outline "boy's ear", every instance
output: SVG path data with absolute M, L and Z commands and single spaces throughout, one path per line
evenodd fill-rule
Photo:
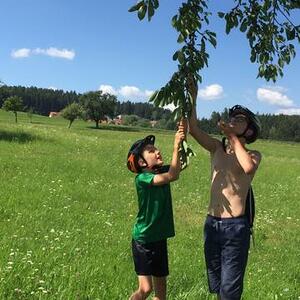
M 147 165 L 145 161 L 141 158 L 139 158 L 138 161 L 138 165 L 141 167 L 146 167 Z

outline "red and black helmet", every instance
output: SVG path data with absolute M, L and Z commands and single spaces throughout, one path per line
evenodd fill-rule
M 136 141 L 131 147 L 128 153 L 127 160 L 127 166 L 130 171 L 136 173 L 140 173 L 142 170 L 138 163 L 139 158 L 143 158 L 141 154 L 145 146 L 150 144 L 154 145 L 155 140 L 155 136 L 153 135 L 148 135 L 143 139 Z
M 243 137 L 246 139 L 246 143 L 249 144 L 255 141 L 259 135 L 259 134 L 261 130 L 261 124 L 259 120 L 255 114 L 247 108 L 243 106 L 239 105 L 236 105 L 229 109 L 229 116 L 230 118 L 235 116 L 239 114 L 246 116 L 248 123 L 248 125 L 244 132 L 240 135 L 239 136 Z M 253 132 L 253 134 L 249 136 L 250 135 L 245 135 L 248 129 L 251 129 Z

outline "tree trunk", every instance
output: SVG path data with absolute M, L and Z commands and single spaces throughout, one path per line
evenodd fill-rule
M 15 116 L 15 122 L 17 123 L 18 122 L 17 117 L 17 112 L 14 112 Z
M 74 120 L 70 120 L 68 128 L 70 128 Z
M 94 121 L 96 122 L 96 127 L 98 130 L 99 126 L 99 120 Z

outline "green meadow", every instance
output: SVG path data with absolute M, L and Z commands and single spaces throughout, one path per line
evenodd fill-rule
M 147 130 L 126 127 L 102 126 L 96 131 L 94 124 L 76 120 L 69 130 L 67 120 L 59 118 L 52 119 L 34 115 L 31 124 L 26 114 L 19 114 L 19 124 L 14 124 L 14 114 L 0 111 L 0 299 L 95 299 L 108 300 L 127 299 L 137 286 L 131 255 L 131 230 L 137 210 L 136 192 L 134 185 L 134 175 L 126 169 L 126 158 L 129 147 L 137 139 L 151 133 L 156 134 L 156 142 L 162 153 L 166 163 L 171 159 L 174 132 L 169 131 Z M 300 299 L 300 144 L 258 140 L 253 146 L 262 153 L 263 159 L 253 183 L 256 200 L 255 247 L 251 246 L 248 266 L 244 283 L 243 299 L 251 300 L 262 299 Z M 176 231 L 176 236 L 169 240 L 170 275 L 168 279 L 168 299 L 176 300 L 185 299 L 192 300 L 215 299 L 208 294 L 203 252 L 203 227 L 209 195 L 210 168 L 208 155 L 190 137 L 189 141 L 197 155 L 186 170 L 182 172 L 179 181 L 172 184 L 173 203 Z

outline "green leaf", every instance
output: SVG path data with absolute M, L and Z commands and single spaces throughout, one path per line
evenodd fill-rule
M 195 74 L 196 77 L 200 84 L 201 82 L 202 84 L 202 76 L 198 74 Z
M 144 19 L 145 15 L 147 11 L 147 7 L 144 3 L 143 6 L 140 7 L 138 11 L 138 17 L 140 20 Z
M 218 16 L 221 18 L 224 18 L 225 13 L 223 12 L 218 12 Z
M 188 147 L 186 140 L 183 140 L 182 142 L 182 146 L 186 154 Z
M 181 116 L 181 108 L 180 106 L 178 107 L 173 111 L 171 115 L 172 115 L 172 116 L 175 121 L 179 120 L 179 119 Z
M 172 17 L 172 26 L 175 27 L 177 22 L 177 15 L 176 15 Z
M 251 53 L 250 61 L 253 63 L 256 61 L 256 53 L 254 49 L 253 50 L 252 48 Z
M 154 14 L 154 9 L 152 1 L 150 0 L 148 6 L 148 20 L 149 22 Z
M 245 32 L 247 29 L 248 23 L 246 18 L 242 23 L 240 27 L 240 31 L 243 32 Z
M 183 65 L 185 61 L 185 57 L 182 51 L 178 51 L 178 60 L 181 65 Z
M 159 1 L 157 0 L 153 0 L 153 5 L 156 10 L 159 6 Z
M 157 93 L 155 97 L 154 99 L 153 97 L 153 103 L 155 107 L 159 107 L 161 100 L 163 96 L 163 92 L 160 90 L 156 91 L 156 93 Z
M 286 28 L 286 34 L 287 40 L 291 40 L 295 39 L 295 33 L 296 35 L 295 28 L 289 29 L 290 28 Z
M 225 30 L 226 34 L 229 34 L 231 29 L 231 27 L 229 23 L 229 21 L 227 21 L 226 24 L 226 29 Z
M 188 145 L 186 141 L 187 140 L 183 140 L 180 145 L 179 152 L 179 157 L 181 166 L 181 170 L 185 169 L 189 164 L 190 161 L 189 158 L 196 155 L 193 151 Z
M 163 106 L 171 103 L 168 101 L 171 99 L 169 98 L 171 94 L 170 90 L 170 86 L 168 83 L 164 88 L 163 98 L 164 102 Z
M 139 9 L 142 5 L 143 7 L 144 1 L 141 1 L 131 7 L 131 8 L 127 11 L 132 12 L 139 10 Z
M 155 91 L 151 96 L 150 95 L 149 102 L 154 102 L 159 92 L 159 90 Z
M 217 42 L 215 38 L 211 37 L 209 40 L 211 44 L 212 44 L 215 49 L 216 47 Z
M 178 52 L 180 51 L 176 51 L 173 56 L 173 60 L 176 61 L 178 58 Z
M 184 38 L 183 34 L 179 34 L 177 41 L 179 43 L 181 43 L 185 41 L 185 36 Z
M 196 155 L 193 150 L 189 147 L 188 146 L 186 153 L 187 156 L 189 157 L 196 156 Z

